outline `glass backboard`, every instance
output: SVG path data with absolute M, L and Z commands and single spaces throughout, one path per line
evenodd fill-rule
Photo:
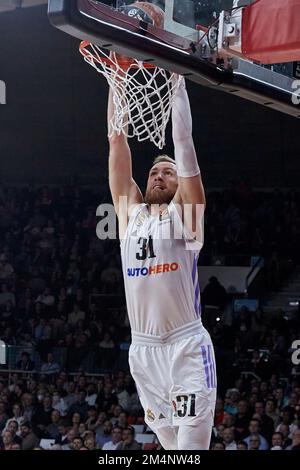
M 53 25 L 71 35 L 94 43 L 103 48 L 146 62 L 150 62 L 160 67 L 185 76 L 201 85 L 212 87 L 290 114 L 296 117 L 300 116 L 299 103 L 293 102 L 293 84 L 295 77 L 294 72 L 300 69 L 296 64 L 275 65 L 264 67 L 243 58 L 240 53 L 240 36 L 236 32 L 241 29 L 241 6 L 251 3 L 255 4 L 254 0 L 153 0 L 146 2 L 132 2 L 132 0 L 48 0 L 49 18 Z M 230 38 L 227 29 L 227 43 L 223 39 L 223 34 L 226 30 L 228 17 L 235 22 L 235 31 Z M 228 44 L 235 54 L 232 58 L 227 54 Z
M 101 0 L 101 2 L 96 2 L 109 6 L 114 9 L 122 11 L 123 7 L 130 6 L 139 5 L 142 7 L 146 4 L 154 4 L 163 10 L 165 19 L 163 29 L 183 37 L 196 39 L 199 35 L 196 28 L 200 25 L 207 27 L 214 23 L 222 10 L 232 9 L 233 0 L 150 0 L 146 2 L 135 2 L 131 0 Z

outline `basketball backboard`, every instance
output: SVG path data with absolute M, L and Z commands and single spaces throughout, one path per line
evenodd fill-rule
M 264 67 L 241 56 L 240 32 L 242 25 L 241 17 L 244 5 L 252 4 L 254 0 L 153 0 L 134 4 L 132 0 L 49 0 L 48 5 L 49 18 L 53 25 L 71 35 L 83 40 L 87 40 L 109 50 L 147 62 L 180 74 L 204 86 L 212 87 L 281 111 L 296 117 L 300 116 L 298 91 L 295 84 L 297 65 L 271 66 Z M 149 10 L 149 5 L 160 8 L 163 12 L 163 21 L 149 19 L 149 15 L 140 12 Z

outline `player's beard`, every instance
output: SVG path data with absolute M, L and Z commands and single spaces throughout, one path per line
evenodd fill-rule
M 165 189 L 163 190 L 155 190 L 147 189 L 146 192 L 144 199 L 145 203 L 150 205 L 153 204 L 169 204 L 172 200 L 174 198 L 175 192 L 170 190 Z

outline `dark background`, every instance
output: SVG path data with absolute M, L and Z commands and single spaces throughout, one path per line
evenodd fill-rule
M 106 82 L 84 62 L 78 51 L 78 41 L 53 28 L 48 22 L 45 6 L 17 10 L 0 14 L 1 45 L 0 50 L 0 79 L 7 83 L 7 105 L 0 105 L 0 167 L 1 177 L 5 182 L 40 183 L 61 183 L 76 174 L 80 182 L 96 184 L 106 178 L 107 170 L 106 110 L 107 92 Z M 265 109 L 255 104 L 188 83 L 194 121 L 194 136 L 204 180 L 207 186 L 226 186 L 237 176 L 249 176 L 253 186 L 298 186 L 300 174 L 299 141 L 300 122 L 281 113 Z M 138 144 L 131 140 L 134 157 L 135 177 L 140 181 L 158 150 L 150 144 Z M 172 153 L 172 146 L 168 145 L 163 151 Z

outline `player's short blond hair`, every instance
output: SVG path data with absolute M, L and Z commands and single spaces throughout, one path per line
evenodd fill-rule
M 168 162 L 173 164 L 176 165 L 176 161 L 170 157 L 166 154 L 161 154 L 163 155 L 158 155 L 154 160 L 152 164 L 152 167 L 157 164 L 163 162 Z

